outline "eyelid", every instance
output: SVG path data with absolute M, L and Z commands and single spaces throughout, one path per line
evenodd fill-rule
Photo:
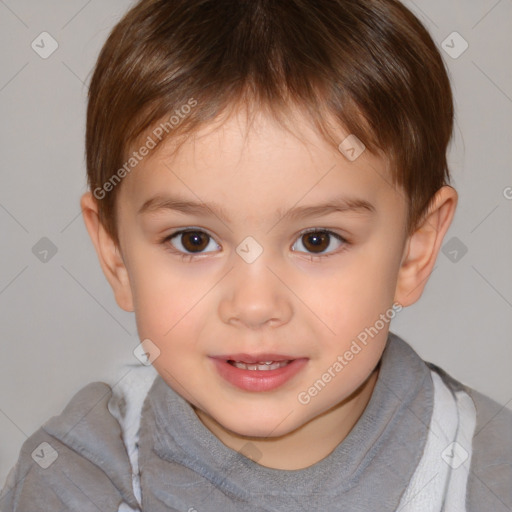
M 340 234 L 328 228 L 315 227 L 313 228 L 308 228 L 301 231 L 295 236 L 293 245 L 295 245 L 296 241 L 306 234 L 319 232 L 320 233 L 326 233 L 334 237 L 343 244 L 342 248 L 325 253 L 312 253 L 301 251 L 292 251 L 296 253 L 304 255 L 311 258 L 323 258 L 340 253 L 346 246 L 350 244 L 349 240 Z M 160 240 L 159 243 L 166 244 L 168 250 L 183 257 L 191 257 L 202 256 L 214 251 L 199 252 L 195 253 L 183 252 L 175 248 L 170 249 L 168 242 L 173 238 L 181 234 L 189 232 L 200 232 L 205 234 L 219 246 L 221 246 L 217 241 L 215 237 L 209 233 L 206 229 L 192 226 L 179 229 L 167 235 Z
M 334 255 L 336 255 L 343 251 L 350 243 L 346 238 L 332 229 L 315 227 L 303 230 L 296 236 L 295 240 L 293 245 L 305 235 L 311 233 L 326 233 L 337 240 L 342 244 L 340 248 L 327 252 L 316 253 L 301 251 L 294 251 L 292 248 L 292 251 L 307 257 L 313 260 L 314 258 L 319 259 L 325 258 Z
M 204 251 L 195 253 L 191 252 L 184 252 L 172 247 L 172 250 L 169 246 L 170 240 L 180 235 L 180 234 L 192 232 L 193 233 L 199 232 L 205 234 L 209 239 L 214 241 L 218 246 L 220 246 L 215 237 L 203 228 L 201 228 L 190 226 L 191 227 L 182 228 L 175 231 L 167 235 L 160 240 L 160 243 L 166 244 L 167 249 L 174 253 L 179 254 L 183 256 L 200 256 L 216 251 Z

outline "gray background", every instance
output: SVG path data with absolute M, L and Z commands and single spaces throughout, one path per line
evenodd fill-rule
M 0 116 L 1 122 L 0 249 L 0 488 L 25 439 L 52 416 L 58 414 L 76 391 L 93 380 L 111 381 L 121 364 L 136 362 L 132 351 L 139 343 L 133 315 L 120 310 L 102 273 L 80 215 L 79 196 L 85 191 L 84 132 L 87 85 L 96 57 L 112 26 L 133 2 L 126 0 L 0 0 Z M 393 321 L 392 330 L 406 339 L 425 359 L 436 363 L 458 379 L 509 407 L 512 403 L 512 346 L 510 334 L 512 323 L 512 198 L 512 103 L 512 0 L 431 0 L 424 2 L 405 2 L 427 26 L 441 49 L 444 41 L 458 54 L 463 47 L 457 36 L 445 39 L 456 30 L 469 44 L 468 49 L 455 59 L 440 49 L 449 67 L 456 100 L 456 133 L 450 152 L 450 167 L 460 196 L 459 208 L 429 282 L 420 302 L 406 309 Z M 60 44 L 51 56 L 43 60 L 30 45 L 45 30 Z M 47 237 L 58 251 L 44 256 L 49 243 L 40 239 Z

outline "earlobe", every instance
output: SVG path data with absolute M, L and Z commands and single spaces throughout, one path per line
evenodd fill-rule
M 422 294 L 435 263 L 444 237 L 450 226 L 454 216 L 458 199 L 457 192 L 451 186 L 443 186 L 436 194 L 427 213 L 416 229 L 407 239 L 398 276 L 395 294 L 395 300 L 405 306 L 415 303 Z
M 83 219 L 90 237 L 96 250 L 101 267 L 113 290 L 117 304 L 124 310 L 130 312 L 134 310 L 132 294 L 127 270 L 118 246 L 117 245 L 101 223 L 99 217 L 97 200 L 88 192 L 82 195 L 81 202 L 80 201 Z

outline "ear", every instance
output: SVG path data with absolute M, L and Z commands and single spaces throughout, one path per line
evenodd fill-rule
M 422 294 L 434 265 L 444 237 L 454 217 L 458 199 L 457 191 L 449 186 L 443 186 L 435 195 L 425 216 L 412 234 L 407 239 L 398 276 L 395 294 L 395 300 L 403 306 L 408 306 L 416 302 Z
M 125 311 L 133 311 L 133 299 L 127 270 L 118 246 L 107 232 L 99 219 L 98 206 L 97 201 L 89 191 L 82 196 L 80 204 L 85 225 L 96 250 L 99 260 L 102 269 L 113 290 L 117 304 Z

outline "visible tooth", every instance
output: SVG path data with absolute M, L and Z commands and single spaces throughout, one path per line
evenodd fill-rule
M 241 362 L 233 361 L 232 365 L 240 369 L 249 370 L 261 370 L 265 371 L 274 370 L 285 366 L 290 362 L 288 361 L 271 362 L 267 362 L 256 364 L 249 364 Z

